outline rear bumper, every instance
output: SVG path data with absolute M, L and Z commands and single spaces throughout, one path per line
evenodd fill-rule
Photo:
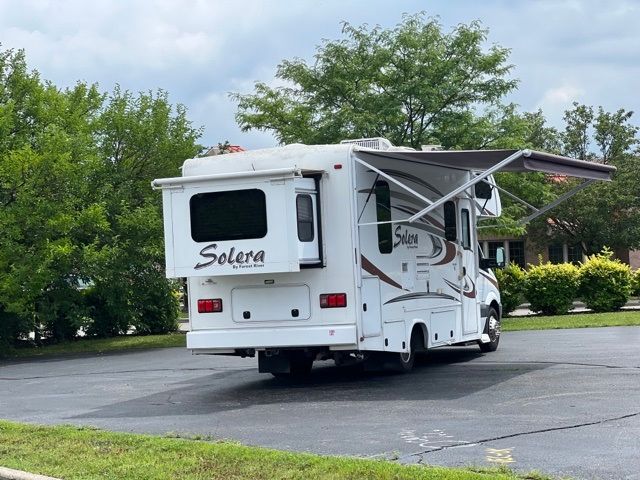
M 253 348 L 257 349 L 268 348 L 303 347 L 319 346 L 336 347 L 357 347 L 357 334 L 355 325 L 327 325 L 323 326 L 305 326 L 268 328 L 262 327 L 194 331 L 187 333 L 187 348 L 193 350 L 195 354 L 199 351 L 208 351 Z

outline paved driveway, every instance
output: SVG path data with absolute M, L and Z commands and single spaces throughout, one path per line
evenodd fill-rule
M 322 453 L 392 458 L 409 463 L 419 462 L 446 465 L 507 465 L 520 470 L 538 469 L 546 473 L 584 478 L 640 479 L 640 327 L 504 333 L 499 351 L 482 356 L 477 347 L 451 348 L 434 351 L 410 375 L 364 374 L 352 369 L 338 369 L 330 363 L 318 364 L 307 382 L 297 384 L 275 380 L 271 376 L 257 373 L 255 360 L 218 357 L 192 357 L 182 348 L 86 357 L 62 358 L 0 364 L 0 418 L 39 423 L 72 423 L 133 432 L 198 434 L 239 440 L 248 444 Z

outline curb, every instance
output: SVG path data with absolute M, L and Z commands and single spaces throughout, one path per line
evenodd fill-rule
M 59 479 L 52 477 L 35 474 L 3 467 L 0 467 L 0 480 L 59 480 Z

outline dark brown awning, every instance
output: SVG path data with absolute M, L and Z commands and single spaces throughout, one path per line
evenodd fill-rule
M 376 157 L 394 158 L 400 160 L 468 170 L 481 171 L 489 169 L 519 151 L 517 150 L 460 150 L 438 151 L 386 151 L 363 149 L 357 152 Z M 525 172 L 534 171 L 588 179 L 610 181 L 616 169 L 614 166 L 605 165 L 593 162 L 584 161 L 537 151 L 523 150 L 521 156 L 499 170 L 501 171 L 516 172 Z

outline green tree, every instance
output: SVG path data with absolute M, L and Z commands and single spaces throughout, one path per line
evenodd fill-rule
M 589 187 L 529 227 L 530 234 L 540 242 L 551 241 L 581 246 L 584 254 L 596 254 L 606 246 L 615 249 L 640 248 L 640 199 L 637 194 L 637 186 L 640 182 L 640 157 L 636 149 L 638 145 L 638 127 L 631 124 L 632 112 L 621 109 L 614 112 L 607 112 L 601 107 L 597 108 L 576 104 L 565 113 L 566 129 L 561 135 L 563 142 L 563 154 L 581 159 L 614 165 L 617 169 L 612 182 L 599 182 Z M 550 182 L 554 195 L 558 195 L 577 185 L 577 180 L 566 179 L 560 181 Z
M 547 125 L 542 112 L 519 113 L 515 104 L 502 105 L 501 100 L 517 87 L 517 81 L 508 77 L 513 66 L 508 63 L 508 49 L 496 45 L 486 46 L 488 32 L 477 22 L 459 26 L 446 33 L 436 19 L 419 14 L 405 16 L 400 24 L 391 29 L 359 27 L 344 23 L 342 39 L 324 42 L 317 50 L 313 65 L 299 59 L 283 61 L 278 67 L 276 76 L 285 86 L 273 87 L 258 81 L 252 94 L 232 94 L 238 105 L 237 120 L 243 131 L 255 129 L 272 132 L 281 143 L 334 143 L 346 138 L 383 136 L 395 144 L 419 148 L 423 144 L 440 144 L 444 149 L 527 148 L 559 152 L 562 141 L 558 131 Z M 523 182 L 522 175 L 499 174 L 497 180 L 536 207 L 554 196 L 543 174 L 530 174 Z M 500 233 L 524 233 L 525 229 L 513 220 L 527 213 L 524 207 L 505 197 L 504 217 L 489 223 Z
M 123 334 L 132 326 L 140 333 L 156 333 L 175 329 L 178 311 L 174 290 L 178 287 L 165 279 L 161 197 L 149 187 L 151 179 L 177 175 L 184 159 L 194 157 L 201 149 L 197 142 L 202 130 L 192 128 L 183 106 L 172 107 L 165 91 L 133 94 L 117 87 L 108 98 L 97 121 L 96 139 L 101 165 L 94 180 L 94 187 L 106 208 L 111 227 L 102 255 L 94 255 L 91 271 L 94 284 L 89 293 L 92 310 L 96 313 L 88 332 L 102 336 Z
M 101 103 L 101 97 L 95 87 L 82 84 L 62 91 L 41 80 L 36 72 L 28 72 L 23 51 L 0 51 L 0 228 L 3 234 L 0 240 L 0 309 L 12 315 L 12 328 L 4 332 L 11 340 L 42 327 L 52 338 L 63 339 L 74 335 L 83 319 L 82 303 L 75 285 L 82 276 L 84 256 L 97 247 L 95 235 L 99 228 L 100 207 L 83 198 L 90 193 L 86 183 L 86 169 L 91 167 L 96 158 L 90 147 L 92 140 L 89 125 Z
M 183 106 L 171 106 L 166 92 L 132 94 L 117 88 L 109 95 L 100 94 L 97 86 L 80 83 L 70 89 L 59 89 L 28 69 L 23 51 L 0 50 L 0 230 L 4 233 L 0 238 L 0 345 L 14 343 L 34 331 L 50 340 L 63 340 L 75 337 L 79 327 L 98 335 L 125 333 L 132 326 L 142 333 L 166 331 L 175 327 L 177 311 L 173 284 L 164 278 L 163 239 L 160 195 L 150 189 L 149 182 L 155 177 L 176 175 L 183 159 L 197 155 L 200 130 L 192 128 Z
M 474 114 L 479 107 L 499 109 L 498 101 L 517 86 L 517 81 L 507 77 L 513 66 L 507 63 L 509 49 L 486 44 L 488 32 L 477 22 L 459 25 L 446 34 L 436 19 L 417 14 L 404 16 L 402 22 L 392 29 L 343 24 L 343 39 L 324 42 L 317 50 L 313 65 L 301 59 L 285 60 L 278 66 L 276 77 L 286 85 L 274 88 L 262 82 L 256 83 L 254 94 L 232 94 L 238 105 L 237 120 L 243 131 L 255 129 L 273 132 L 279 142 L 332 143 L 346 138 L 383 136 L 398 145 L 406 145 L 416 148 L 423 144 L 441 143 L 446 147 L 458 145 L 461 139 L 451 137 L 452 125 L 468 124 L 477 129 L 484 128 Z M 460 125 L 461 136 L 468 132 Z

